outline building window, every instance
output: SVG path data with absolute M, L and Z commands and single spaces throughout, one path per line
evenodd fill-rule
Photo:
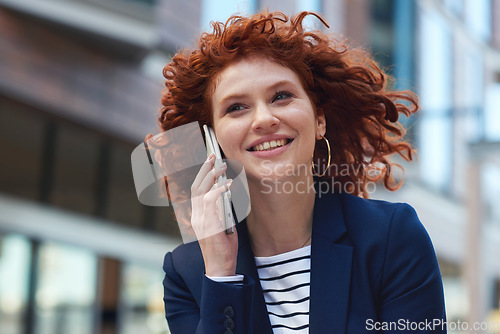
M 48 243 L 41 246 L 39 257 L 39 267 L 36 300 L 37 334 L 67 333 L 78 334 L 89 334 L 93 333 L 94 306 L 96 301 L 97 259 L 95 255 L 83 249 L 52 243 Z
M 152 334 L 165 334 L 170 333 L 165 320 L 163 300 L 162 301 L 163 289 L 162 282 L 164 274 L 160 267 L 140 265 L 136 264 L 125 264 L 122 273 L 122 304 L 121 325 L 123 329 L 122 334 L 133 334 L 137 333 Z
M 500 198 L 500 166 L 495 163 L 488 162 L 484 164 L 483 168 L 482 179 L 482 195 L 484 199 L 486 207 L 487 214 L 486 219 L 491 221 L 495 221 L 500 228 L 500 208 L 498 204 L 498 198 Z
M 110 161 L 110 173 L 108 193 L 106 200 L 107 204 L 105 217 L 110 220 L 139 228 L 143 228 L 144 221 L 143 210 L 144 206 L 139 202 L 135 191 L 135 187 L 133 179 L 130 158 L 133 147 L 120 143 L 114 143 L 111 148 Z
M 484 73 L 483 69 L 484 63 L 482 54 L 473 48 L 467 46 L 462 47 L 464 58 L 463 70 L 464 72 L 464 89 L 462 93 L 464 102 L 464 109 L 462 112 L 467 120 L 467 126 L 465 135 L 467 140 L 472 141 L 480 139 L 483 135 L 484 130 L 482 127 L 481 120 L 483 116 L 484 104 L 484 87 L 483 83 Z
M 419 66 L 418 75 L 420 99 L 423 113 L 420 119 L 418 134 L 419 141 L 420 177 L 428 185 L 439 190 L 448 190 L 452 167 L 452 86 L 452 63 L 453 59 L 451 37 L 449 30 L 446 24 L 438 14 L 423 12 L 420 17 Z
M 394 63 L 393 55 L 395 38 L 394 18 L 395 5 L 393 1 L 383 0 L 377 0 L 371 2 L 371 24 L 369 33 L 370 46 L 371 50 L 382 69 L 389 71 Z
M 13 334 L 22 333 L 23 326 L 23 316 L 27 301 L 27 293 L 30 257 L 30 246 L 29 241 L 25 238 L 14 234 L 4 235 L 0 235 L 0 327 L 3 334 Z
M 467 26 L 472 33 L 476 36 L 486 41 L 487 41 L 491 38 L 492 16 L 492 5 L 491 0 L 466 0 L 465 7 L 465 21 Z
M 44 130 L 46 122 L 45 118 L 38 113 L 32 112 L 18 104 L 4 100 L 0 100 L 0 151 L 5 160 L 2 161 L 2 171 L 0 174 L 0 192 L 33 200 L 40 200 L 41 171 L 43 162 Z
M 61 123 L 54 129 L 56 132 L 56 144 L 52 149 L 55 151 L 53 176 L 54 182 L 50 197 L 50 203 L 55 206 L 90 215 L 95 214 L 95 190 L 97 173 L 98 145 L 99 142 L 97 136 L 91 132 L 77 126 Z
M 497 81 L 487 87 L 486 94 L 485 112 L 484 116 L 485 136 L 487 140 L 493 140 L 500 141 L 500 112 L 497 110 L 500 105 L 500 74 L 499 72 Z
M 438 258 L 440 270 L 441 272 L 445 298 L 447 318 L 448 322 L 455 322 L 463 319 L 466 317 L 468 310 L 468 297 L 466 291 L 466 283 L 463 277 L 462 272 L 463 268 L 455 263 L 442 258 Z
M 464 9 L 464 0 L 444 0 L 444 4 L 447 9 L 456 16 L 458 17 L 462 17 Z

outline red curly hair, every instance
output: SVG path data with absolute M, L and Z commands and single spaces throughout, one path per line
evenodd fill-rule
M 345 42 L 316 30 L 304 30 L 303 21 L 307 15 L 314 15 L 328 27 L 324 20 L 317 13 L 301 12 L 290 20 L 281 12 L 263 12 L 248 17 L 232 16 L 226 23 L 218 22 L 212 23 L 213 32 L 201 34 L 197 49 L 177 53 L 163 71 L 166 86 L 161 99 L 162 106 L 159 121 L 162 129 L 166 130 L 194 121 L 211 126 L 213 120 L 210 99 L 215 87 L 214 79 L 223 69 L 236 60 L 249 55 L 261 55 L 269 58 L 297 73 L 317 112 L 326 117 L 326 138 L 330 139 L 332 164 L 325 175 L 319 179 L 333 181 L 335 186 L 358 196 L 368 197 L 367 182 L 382 179 L 386 189 L 395 190 L 401 186 L 401 182 L 396 182 L 393 176 L 393 167 L 397 165 L 388 161 L 388 156 L 397 153 L 408 161 L 412 159 L 412 147 L 403 139 L 405 131 L 398 121 L 399 113 L 409 116 L 418 109 L 417 97 L 410 91 L 392 91 L 387 86 L 387 76 L 368 53 L 360 49 L 350 48 Z M 328 153 L 325 146 L 318 143 L 314 156 L 328 162 Z

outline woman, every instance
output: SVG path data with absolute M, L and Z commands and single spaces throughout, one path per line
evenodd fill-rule
M 446 332 L 442 283 L 434 251 L 428 235 L 410 205 L 367 200 L 370 183 L 382 178 L 387 189 L 397 189 L 388 156 L 395 153 L 411 161 L 411 147 L 403 139 L 404 131 L 397 121 L 399 113 L 408 116 L 417 110 L 416 98 L 409 92 L 393 92 L 386 87 L 386 76 L 365 52 L 351 48 L 317 31 L 305 31 L 301 23 L 309 13 L 303 12 L 290 21 L 282 13 L 262 13 L 247 17 L 233 17 L 225 24 L 214 24 L 214 32 L 201 35 L 198 47 L 189 53 L 178 53 L 165 68 L 166 88 L 162 100 L 161 125 L 164 131 L 195 120 L 213 127 L 225 158 L 240 161 L 247 176 L 252 209 L 246 220 L 238 224 L 235 234 L 227 234 L 220 230 L 221 221 L 216 211 L 216 200 L 232 184 L 214 184 L 226 167 L 213 169 L 213 157 L 209 157 L 200 170 L 192 186 L 192 226 L 199 241 L 183 245 L 165 256 L 164 300 L 167 320 L 172 333 L 318 333 L 407 332 L 429 333 Z M 222 232 L 206 234 L 213 229 Z

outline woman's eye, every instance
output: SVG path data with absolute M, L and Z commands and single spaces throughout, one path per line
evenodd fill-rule
M 291 97 L 292 95 L 291 93 L 284 91 L 276 93 L 273 99 L 273 103 L 274 102 L 278 100 L 282 100 Z
M 226 113 L 228 113 L 236 111 L 243 110 L 244 106 L 239 104 L 234 104 L 230 106 L 226 109 Z

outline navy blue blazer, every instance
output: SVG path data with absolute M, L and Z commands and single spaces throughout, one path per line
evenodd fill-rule
M 429 237 L 412 207 L 406 204 L 364 199 L 346 194 L 317 194 L 314 209 L 311 249 L 311 269 L 309 333 L 313 334 L 336 333 L 446 333 L 444 300 L 441 277 L 435 253 Z M 273 334 L 262 292 L 245 221 L 237 225 L 239 244 L 236 273 L 245 275 L 243 286 L 212 281 L 204 275 L 204 263 L 198 242 L 183 245 L 166 254 L 164 262 L 164 297 L 166 316 L 172 334 L 208 333 Z

